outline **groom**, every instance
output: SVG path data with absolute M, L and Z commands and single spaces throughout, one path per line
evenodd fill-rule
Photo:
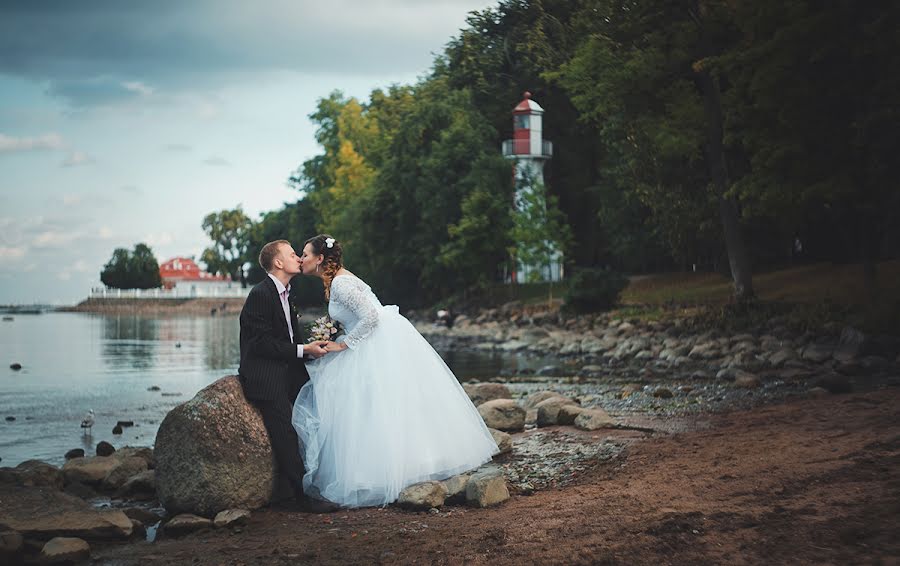
M 250 291 L 240 314 L 240 362 L 239 373 L 245 396 L 259 408 L 269 435 L 279 469 L 291 482 L 298 500 L 304 509 L 313 512 L 326 512 L 334 510 L 326 503 L 303 496 L 302 485 L 304 466 L 300 456 L 298 438 L 291 421 L 294 402 L 300 389 L 310 379 L 303 361 L 304 355 L 319 358 L 327 353 L 323 347 L 327 342 L 316 342 L 306 345 L 297 343 L 296 321 L 288 298 L 291 279 L 301 272 L 300 259 L 288 241 L 278 240 L 266 244 L 259 254 L 259 264 L 269 275 Z

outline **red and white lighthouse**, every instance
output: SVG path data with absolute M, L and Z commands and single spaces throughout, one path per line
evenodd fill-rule
M 543 139 L 543 119 L 544 109 L 531 98 L 531 93 L 526 91 L 521 102 L 513 109 L 513 138 L 502 142 L 502 154 L 508 159 L 514 160 L 515 192 L 515 205 L 518 211 L 536 200 L 546 209 L 543 175 L 545 162 L 552 157 L 553 147 L 551 142 Z M 515 270 L 509 274 L 508 280 L 520 283 L 530 281 L 560 281 L 563 277 L 563 255 L 558 249 L 549 254 L 546 262 L 539 265 L 528 265 L 514 257 Z M 527 195 L 541 197 L 537 199 L 524 197 Z M 533 192 L 540 188 L 540 193 Z

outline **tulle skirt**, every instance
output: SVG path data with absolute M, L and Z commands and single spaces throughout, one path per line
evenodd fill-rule
M 425 480 L 440 480 L 476 468 L 491 459 L 498 449 L 488 429 L 460 384 L 441 358 L 395 306 L 385 306 L 380 313 L 378 326 L 357 348 L 329 354 L 307 365 L 311 379 L 301 390 L 294 406 L 292 422 L 297 431 L 306 472 L 303 482 L 305 494 L 347 507 L 377 506 L 394 502 L 405 487 Z

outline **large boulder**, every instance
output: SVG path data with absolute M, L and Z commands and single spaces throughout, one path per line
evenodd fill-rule
M 191 514 L 179 514 L 167 522 L 163 527 L 163 531 L 166 536 L 173 537 L 179 537 L 194 532 L 206 529 L 213 527 L 213 521 L 204 517 Z
M 90 547 L 88 543 L 80 538 L 68 537 L 56 537 L 47 542 L 43 547 L 40 554 L 40 558 L 41 562 L 50 564 L 63 563 L 71 563 L 84 561 L 90 558 Z
M 0 531 L 12 530 L 22 534 L 27 539 L 48 540 L 54 537 L 75 537 L 91 540 L 115 539 L 124 540 L 131 536 L 133 527 L 131 521 L 121 510 L 97 509 L 81 499 L 65 493 L 46 488 L 2 485 L 0 489 Z
M 43 486 L 58 489 L 62 489 L 63 485 L 63 476 L 60 470 L 54 466 L 37 460 L 29 460 L 19 464 L 13 468 L 0 468 L 0 483 L 16 485 L 27 487 Z
M 510 497 L 504 476 L 499 470 L 485 470 L 474 474 L 469 479 L 466 486 L 466 500 L 469 505 L 477 507 L 488 507 L 496 505 L 506 500 Z
M 463 384 L 464 389 L 476 407 L 488 401 L 499 399 L 511 399 L 512 396 L 507 386 L 499 383 L 476 383 L 472 384 Z
M 513 447 L 511 434 L 490 428 L 489 429 L 494 441 L 497 445 L 499 451 L 497 455 L 505 454 L 511 452 Z
M 577 415 L 574 421 L 574 426 L 579 429 L 588 431 L 592 431 L 607 428 L 615 428 L 615 421 L 603 410 L 596 407 L 591 409 L 585 409 Z
M 88 485 L 97 486 L 116 468 L 121 464 L 121 460 L 114 456 L 94 456 L 96 457 L 76 458 L 67 461 L 63 466 L 62 471 L 66 484 L 79 483 Z
M 117 491 L 117 496 L 133 499 L 153 499 L 156 495 L 156 482 L 154 470 L 146 470 L 138 474 L 129 478 Z
M 575 401 L 567 397 L 561 396 L 547 398 L 536 405 L 537 413 L 537 426 L 540 427 L 552 426 L 557 424 L 558 414 L 560 410 L 563 406 L 578 405 Z
M 537 404 L 547 399 L 561 396 L 561 394 L 554 391 L 538 391 L 527 396 L 522 404 L 526 410 L 535 408 Z
M 232 508 L 255 509 L 267 504 L 274 492 L 276 468 L 269 437 L 259 411 L 247 401 L 237 376 L 227 376 L 202 389 L 192 400 L 172 408 L 160 425 L 155 441 L 156 487 L 160 502 L 172 514 L 189 513 L 213 518 L 218 512 Z
M 397 504 L 402 507 L 415 510 L 426 510 L 442 506 L 448 495 L 448 488 L 443 482 L 437 481 L 426 481 L 409 486 L 402 490 L 398 497 Z
M 507 432 L 516 432 L 524 429 L 526 412 L 523 408 L 518 405 L 511 399 L 497 399 L 478 406 L 478 411 L 488 427 Z
M 103 480 L 101 486 L 104 489 L 112 491 L 117 490 L 133 477 L 148 470 L 147 462 L 144 458 L 136 457 L 126 457 L 120 459 L 120 464 L 111 470 Z

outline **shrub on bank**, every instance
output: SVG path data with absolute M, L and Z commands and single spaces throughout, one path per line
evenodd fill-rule
M 617 304 L 621 293 L 628 284 L 628 278 L 624 275 L 615 271 L 599 269 L 579 269 L 570 279 L 568 289 L 565 295 L 565 310 L 576 313 L 597 312 L 611 309 Z

